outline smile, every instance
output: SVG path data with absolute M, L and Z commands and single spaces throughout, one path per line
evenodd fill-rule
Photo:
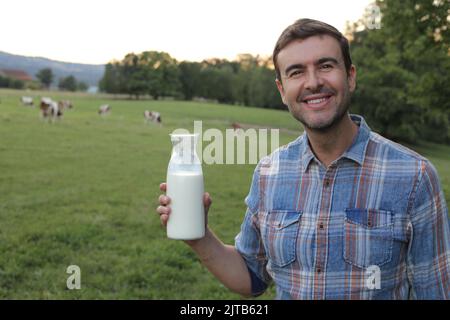
M 309 97 L 301 101 L 304 103 L 308 106 L 310 107 L 317 108 L 325 106 L 332 96 L 333 95 L 325 95 L 327 96 L 321 95 L 323 96 L 315 96 Z
M 309 104 L 317 104 L 325 101 L 329 98 L 321 98 L 319 99 L 309 100 L 305 101 Z

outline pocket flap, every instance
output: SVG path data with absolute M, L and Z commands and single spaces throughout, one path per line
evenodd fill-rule
M 274 211 L 269 211 L 269 215 L 268 220 L 272 227 L 274 227 L 278 229 L 282 229 L 287 227 L 299 221 L 300 217 L 301 217 L 302 213 L 301 211 L 289 210 L 272 210 Z
M 376 209 L 366 209 L 350 208 L 345 209 L 346 217 L 346 221 L 368 228 L 375 228 L 384 226 L 392 224 L 393 221 L 392 216 L 393 215 L 392 211 Z

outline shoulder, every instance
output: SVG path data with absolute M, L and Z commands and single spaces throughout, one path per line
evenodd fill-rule
M 275 168 L 275 166 L 279 170 L 280 166 L 284 166 L 288 164 L 298 163 L 299 160 L 303 152 L 304 152 L 307 141 L 306 135 L 303 134 L 296 139 L 285 145 L 279 147 L 273 151 L 268 155 L 261 158 L 256 168 L 257 171 L 263 170 L 267 170 L 269 168 Z
M 422 183 L 433 185 L 435 189 L 439 189 L 439 177 L 436 169 L 429 159 L 405 146 L 390 140 L 376 133 L 371 132 L 368 146 L 366 152 L 368 158 L 372 157 L 378 161 L 380 167 L 394 175 L 399 179 L 408 177 L 413 180 L 414 189 L 417 189 Z
M 297 160 L 304 150 L 307 144 L 307 139 L 305 133 L 294 140 L 285 145 L 280 146 L 267 156 L 261 159 L 266 161 L 269 159 L 274 160 L 274 159 Z
M 415 151 L 405 146 L 388 139 L 374 132 L 371 132 L 370 135 L 368 147 L 374 149 L 372 153 L 376 152 L 381 158 L 383 156 L 390 160 L 396 160 L 403 161 L 406 163 L 420 163 L 420 164 L 429 162 L 429 160 Z
M 436 175 L 436 170 L 428 158 L 405 146 L 388 139 L 376 133 L 371 132 L 368 145 L 367 146 L 365 159 L 370 163 L 377 163 L 378 166 L 389 172 L 393 173 L 397 176 L 413 176 L 417 180 L 421 180 L 422 175 L 426 172 L 432 172 Z

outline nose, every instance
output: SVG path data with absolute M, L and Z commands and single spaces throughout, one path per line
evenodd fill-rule
M 311 92 L 315 92 L 323 86 L 323 80 L 318 73 L 314 70 L 311 70 L 307 72 L 305 83 L 304 85 L 306 90 L 307 89 L 311 91 Z

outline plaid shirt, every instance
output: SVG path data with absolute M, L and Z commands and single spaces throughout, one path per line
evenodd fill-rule
M 246 199 L 247 211 L 235 244 L 236 248 L 245 260 L 252 279 L 252 291 L 255 296 L 263 293 L 272 278 L 276 286 L 278 299 L 450 299 L 450 239 L 448 211 L 435 168 L 422 156 L 371 131 L 362 117 L 351 115 L 352 119 L 359 127 L 358 133 L 351 147 L 327 168 L 320 163 L 310 149 L 306 133 L 260 161 L 255 170 L 250 191 Z

